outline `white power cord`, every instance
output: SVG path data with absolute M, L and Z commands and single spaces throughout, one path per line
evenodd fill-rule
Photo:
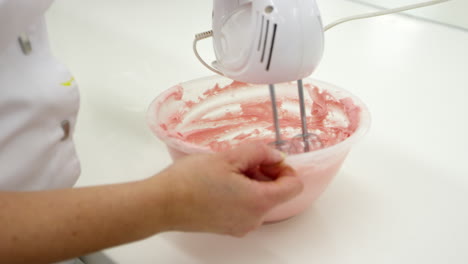
M 452 0 L 435 0 L 409 5 L 392 9 L 375 12 L 364 14 L 352 16 L 340 19 L 329 24 L 324 27 L 324 32 L 325 32 L 334 27 L 340 24 L 351 21 L 356 20 L 374 17 L 386 15 L 405 11 L 420 8 L 442 3 L 450 1 Z M 198 52 L 197 48 L 197 44 L 200 40 L 209 38 L 213 36 L 213 31 L 212 30 L 204 32 L 195 35 L 195 38 L 193 44 L 193 50 L 198 60 L 207 68 L 215 73 L 221 75 L 225 75 L 206 63 L 203 59 Z
M 225 75 L 206 63 L 201 57 L 198 52 L 197 45 L 198 41 L 200 40 L 209 38 L 213 36 L 213 31 L 211 30 L 209 31 L 203 32 L 195 35 L 195 38 L 193 42 L 193 50 L 198 60 L 207 68 L 215 73 L 221 75 Z
M 414 9 L 425 7 L 450 1 L 452 0 L 432 0 L 434 1 L 430 1 L 414 4 L 409 5 L 397 8 L 386 10 L 375 12 L 348 17 L 340 19 L 329 24 L 324 27 L 324 31 L 326 31 L 340 24 L 351 21 L 356 20 L 374 17 L 401 12 Z

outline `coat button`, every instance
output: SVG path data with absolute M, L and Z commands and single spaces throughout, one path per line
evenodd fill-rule
M 28 37 L 28 36 L 23 34 L 18 37 L 18 41 L 20 45 L 22 51 L 24 55 L 29 55 L 32 51 L 32 46 L 30 41 Z
M 69 138 L 70 134 L 71 126 L 70 122 L 67 120 L 65 120 L 61 122 L 61 126 L 63 131 L 63 138 L 62 136 L 61 141 L 64 141 Z

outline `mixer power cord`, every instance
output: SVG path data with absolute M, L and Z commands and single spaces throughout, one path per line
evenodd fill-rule
M 193 50 L 198 60 L 207 68 L 213 72 L 219 75 L 224 76 L 224 74 L 214 68 L 206 63 L 203 58 L 202 59 L 200 55 L 198 52 L 197 45 L 198 41 L 209 38 L 213 36 L 213 31 L 211 30 L 209 31 L 203 32 L 195 35 L 195 38 L 193 42 Z
M 391 14 L 429 6 L 444 3 L 452 0 L 433 0 L 404 6 L 397 8 L 374 12 L 358 15 L 343 18 L 335 21 L 329 24 L 324 27 L 324 32 L 338 25 L 351 21 L 369 18 Z M 204 32 L 195 35 L 195 38 L 193 42 L 193 50 L 198 60 L 207 68 L 216 74 L 224 76 L 224 74 L 214 68 L 205 62 L 201 57 L 198 51 L 197 46 L 198 41 L 209 38 L 213 36 L 213 31 L 212 30 Z
M 432 0 L 434 1 L 430 1 L 404 6 L 397 8 L 386 10 L 375 12 L 364 14 L 352 16 L 340 19 L 329 24 L 324 27 L 324 31 L 326 31 L 340 24 L 351 21 L 356 20 L 381 16 L 411 10 L 438 4 L 445 2 L 452 1 L 450 0 Z

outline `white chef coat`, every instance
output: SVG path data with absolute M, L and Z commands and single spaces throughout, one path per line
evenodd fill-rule
M 54 0 L 0 0 L 0 191 L 27 191 L 53 189 L 70 187 L 74 185 L 80 173 L 80 167 L 72 138 L 79 106 L 79 96 L 76 83 L 66 68 L 53 57 L 50 51 L 43 14 Z M 30 43 L 31 51 L 23 50 Z M 22 41 L 20 46 L 19 35 Z
M 16 190 L 20 191 L 49 189 L 71 187 L 75 183 L 80 172 L 80 168 L 72 139 L 79 105 L 79 96 L 76 83 L 66 68 L 52 56 L 49 47 L 43 14 L 52 1 L 48 0 L 0 0 L 0 183 L 0 190 Z M 27 36 L 31 44 L 31 53 L 25 55 L 18 40 L 19 35 Z

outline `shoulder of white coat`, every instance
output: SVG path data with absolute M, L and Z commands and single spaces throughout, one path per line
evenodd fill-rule
M 16 40 L 18 36 L 24 31 L 33 23 L 37 22 L 43 15 L 53 2 L 53 0 L 0 0 L 0 55 L 11 43 L 11 42 Z

